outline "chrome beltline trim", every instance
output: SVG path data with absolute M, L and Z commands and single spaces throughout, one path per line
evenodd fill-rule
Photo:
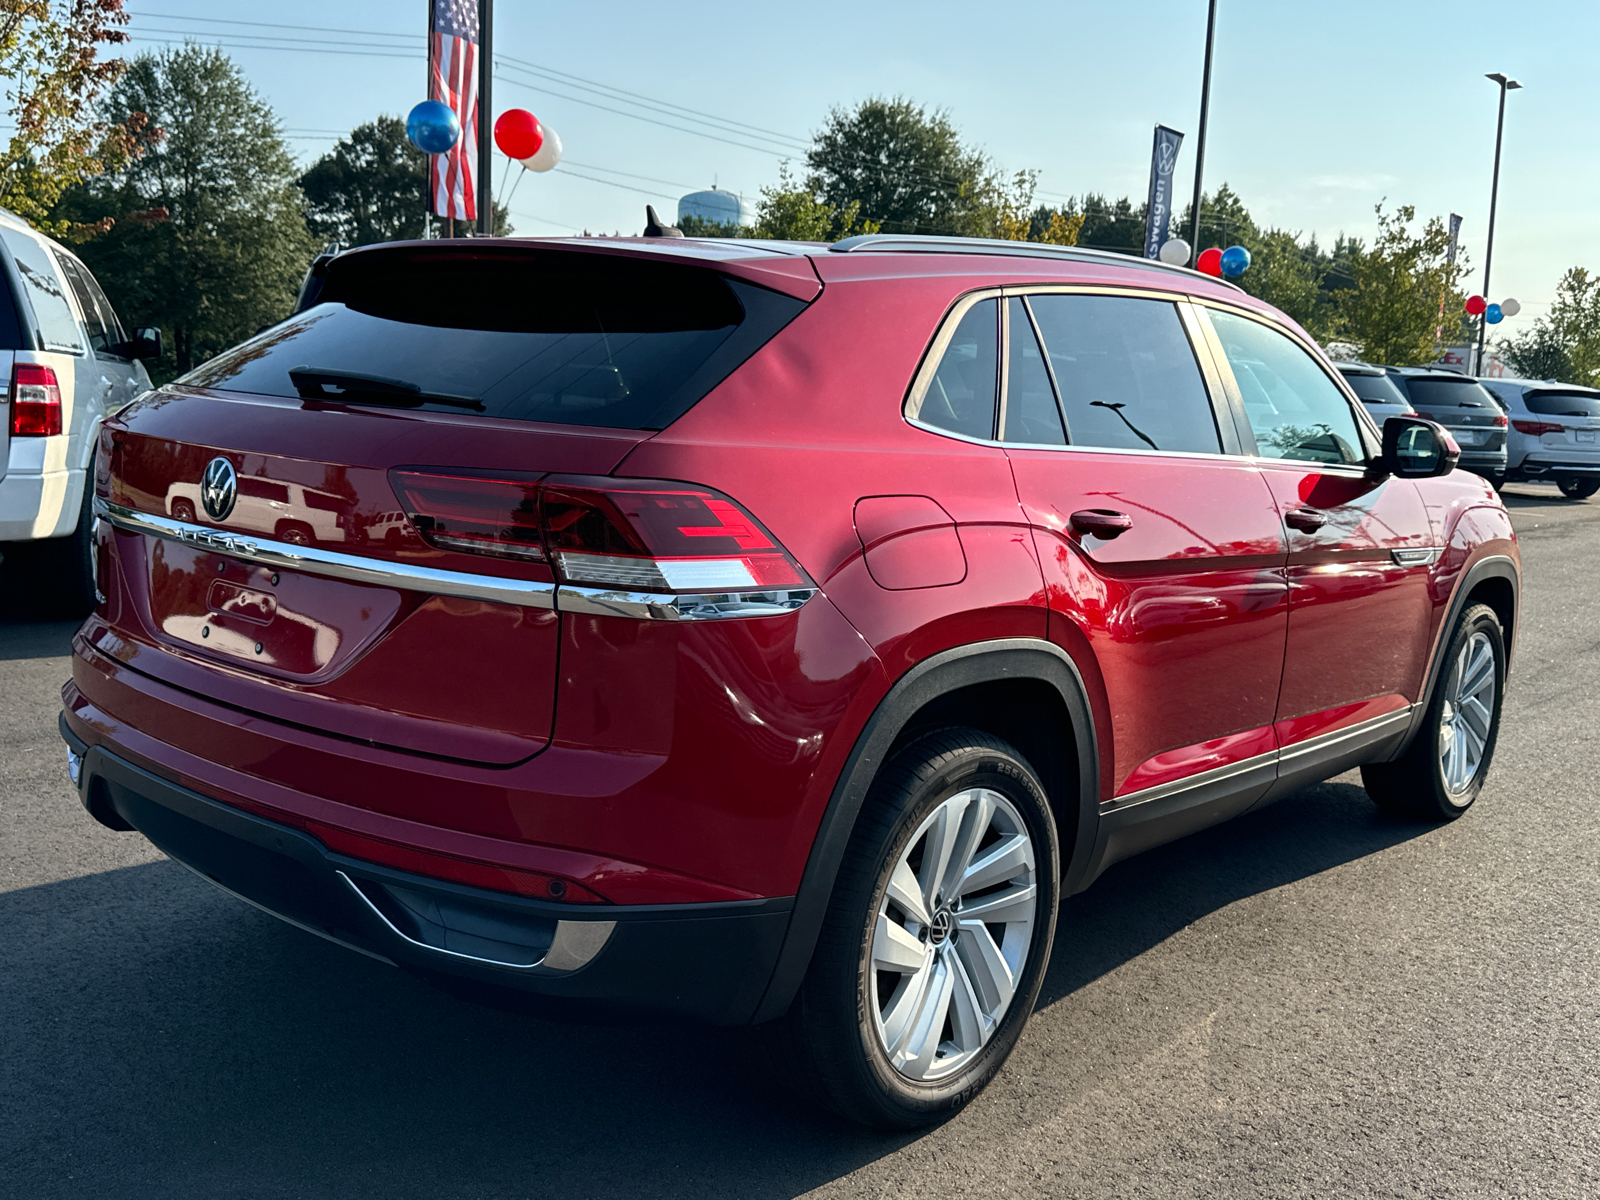
M 270 568 L 295 570 L 358 582 L 545 609 L 554 608 L 555 584 L 439 570 L 407 563 L 374 559 L 236 534 L 140 512 L 95 498 L 96 513 L 119 528 L 194 545 Z
M 1344 742 L 1389 732 L 1389 725 L 1401 730 L 1408 725 L 1417 706 L 1409 705 L 1403 709 L 1269 752 L 1136 792 L 1116 797 L 1099 805 L 1101 816 L 1173 796 L 1249 773 L 1269 765 L 1283 767 L 1298 759 Z

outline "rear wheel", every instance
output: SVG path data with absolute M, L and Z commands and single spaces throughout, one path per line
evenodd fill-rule
M 997 1073 L 1022 1033 L 1042 982 L 1055 927 L 1059 854 L 1054 824 L 1046 793 L 1031 766 L 1006 742 L 972 729 L 945 729 L 918 738 L 892 759 L 875 783 L 845 856 L 812 964 L 783 1029 L 798 1080 L 818 1099 L 850 1119 L 879 1128 L 908 1129 L 931 1123 L 958 1111 Z
M 1486 605 L 1473 605 L 1461 616 L 1444 654 L 1443 673 L 1419 731 L 1405 754 L 1395 762 L 1362 766 L 1363 783 L 1372 799 L 1382 808 L 1430 820 L 1452 820 L 1468 809 L 1480 792 L 1493 758 L 1503 701 L 1506 656 L 1503 632 L 1495 612 Z
M 1593 496 L 1600 488 L 1600 479 L 1575 479 L 1569 478 L 1557 480 L 1557 485 L 1562 494 L 1569 499 L 1583 500 Z

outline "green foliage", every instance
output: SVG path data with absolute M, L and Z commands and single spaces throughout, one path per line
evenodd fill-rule
M 1465 268 L 1464 258 L 1448 263 L 1449 234 L 1440 218 L 1430 218 L 1420 235 L 1409 230 L 1416 214 L 1413 206 L 1402 206 L 1386 214 L 1381 203 L 1376 206 L 1379 232 L 1371 247 L 1351 258 L 1352 287 L 1339 295 L 1337 307 L 1343 335 L 1358 344 L 1367 361 L 1407 365 L 1434 362 L 1441 340 L 1441 321 L 1453 320 L 1465 300 L 1456 285 Z
M 102 232 L 104 225 L 76 229 L 70 221 L 52 220 L 51 213 L 64 193 L 87 178 L 120 166 L 148 140 L 160 137 L 142 112 L 130 111 L 113 123 L 102 119 L 93 111 L 100 94 L 125 70 L 124 60 L 99 58 L 101 47 L 126 42 L 124 0 L 5 0 L 0 5 L 0 82 L 12 131 L 0 156 L 0 205 L 54 236 L 77 240 Z
M 293 161 L 281 138 L 277 119 L 223 52 L 191 44 L 162 53 L 138 56 L 110 92 L 106 107 L 113 121 L 124 122 L 134 113 L 145 113 L 166 131 L 165 140 L 111 174 L 68 193 L 58 215 L 84 223 L 111 217 L 116 226 L 82 248 L 83 256 L 130 325 L 159 325 L 165 330 L 168 353 L 159 374 L 179 373 L 287 315 L 315 245 L 305 223 Z
M 1572 363 L 1568 348 L 1561 336 L 1546 320 L 1542 320 L 1516 338 L 1503 340 L 1498 347 L 1503 359 L 1520 376 L 1531 379 L 1566 381 L 1574 377 Z
M 838 205 L 818 195 L 810 184 L 802 184 L 791 175 L 787 163 L 782 163 L 779 170 L 779 182 L 775 187 L 763 188 L 757 208 L 757 223 L 742 236 L 770 239 L 819 242 L 832 242 L 846 237 L 878 231 L 878 224 L 861 217 L 862 204 L 854 199 Z
M 984 153 L 964 145 L 946 112 L 929 111 L 901 97 L 888 99 L 873 97 L 851 110 L 835 107 L 807 155 L 807 191 L 815 202 L 839 214 L 859 203 L 858 220 L 887 232 L 1001 237 L 1003 220 L 1012 209 L 1025 209 L 1033 190 L 1029 181 L 1025 200 Z
M 751 231 L 735 222 L 722 223 L 691 215 L 680 216 L 676 224 L 686 237 L 707 238 L 736 238 L 752 236 Z
M 1502 342 L 1501 348 L 1508 362 L 1523 375 L 1530 378 L 1559 380 L 1593 386 L 1600 384 L 1600 275 L 1591 275 L 1586 268 L 1573 267 L 1566 272 L 1557 286 L 1556 294 L 1546 315 L 1538 319 L 1532 328 L 1517 339 Z

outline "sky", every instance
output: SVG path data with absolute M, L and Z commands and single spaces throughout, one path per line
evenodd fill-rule
M 1206 0 L 961 4 L 940 0 L 855 6 L 600 0 L 560 5 L 498 0 L 494 108 L 527 107 L 561 136 L 565 158 L 557 171 L 534 176 L 500 158 L 495 179 L 520 234 L 640 231 L 646 202 L 670 219 L 683 192 L 717 183 L 754 201 L 785 159 L 801 167 L 806 142 L 833 107 L 891 94 L 946 111 L 966 139 L 1008 172 L 1035 169 L 1043 203 L 1090 191 L 1143 200 L 1154 124 L 1185 132 L 1176 181 L 1180 199 L 1192 192 L 1206 18 Z M 1589 235 L 1600 226 L 1600 163 L 1584 150 L 1600 89 L 1592 58 L 1600 37 L 1600 5 L 1590 0 L 1346 0 L 1220 0 L 1204 186 L 1231 185 L 1259 222 L 1332 240 L 1340 233 L 1372 237 L 1375 205 L 1414 205 L 1420 218 L 1461 213 L 1470 291 L 1481 291 L 1499 89 L 1483 75 L 1502 70 L 1525 85 L 1508 98 L 1490 300 L 1517 297 L 1523 313 L 1498 329 L 1513 335 L 1546 310 L 1561 274 L 1573 264 L 1600 268 Z M 426 0 L 130 0 L 132 53 L 190 40 L 223 47 L 279 116 L 295 155 L 309 163 L 351 128 L 385 112 L 401 116 L 426 95 Z

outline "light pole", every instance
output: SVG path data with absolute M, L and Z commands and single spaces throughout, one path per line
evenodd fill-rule
M 1200 241 L 1200 230 L 1203 172 L 1207 131 L 1217 0 L 1209 0 L 1209 5 L 1197 150 L 1191 226 L 1191 264 L 1195 263 L 1201 250 Z
M 1487 303 L 1490 295 L 1490 274 L 1491 270 L 1503 134 L 1503 129 L 1507 92 L 1523 87 L 1520 83 L 1503 73 L 1488 73 L 1485 77 L 1499 84 L 1500 92 L 1490 208 L 1485 257 L 1485 269 L 1482 294 Z M 1480 318 L 1480 324 L 1474 374 L 1482 375 L 1487 323 L 1487 310 Z

